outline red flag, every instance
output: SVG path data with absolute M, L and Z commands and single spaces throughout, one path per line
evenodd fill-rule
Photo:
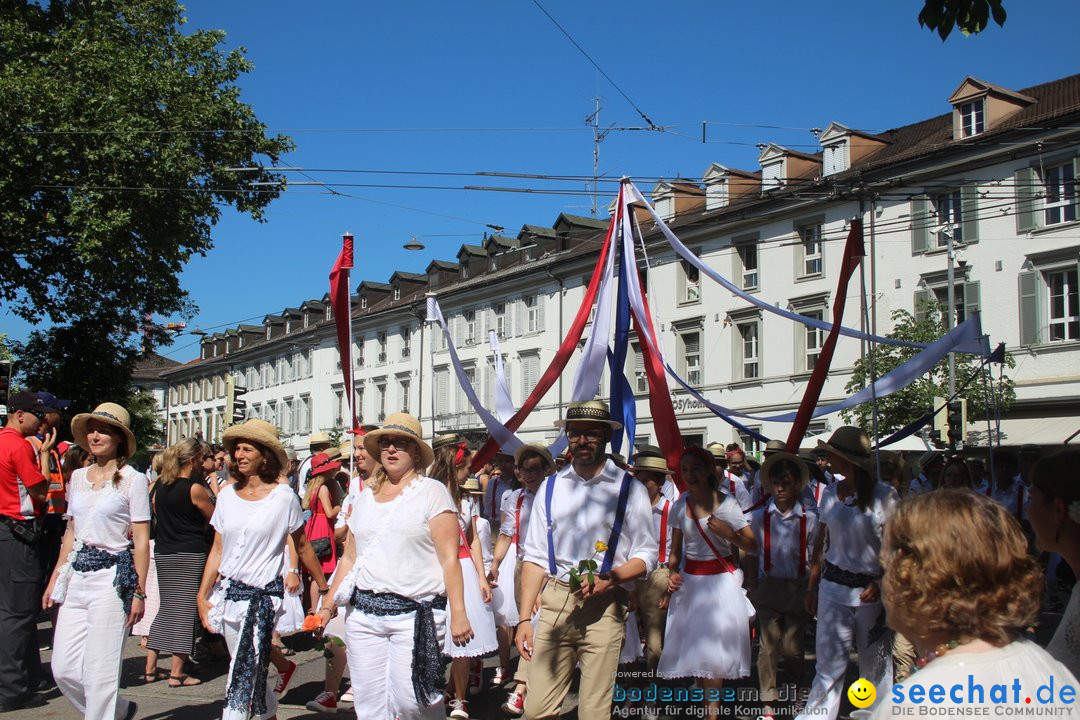
M 345 392 L 349 400 L 351 428 L 358 427 L 355 412 L 352 380 L 351 341 L 351 332 L 350 275 L 349 271 L 353 266 L 353 236 L 347 232 L 343 237 L 343 245 L 342 250 L 329 276 L 330 284 L 330 301 L 335 321 Z
M 865 254 L 863 246 L 862 222 L 859 218 L 852 221 L 845 246 L 841 269 L 833 304 L 833 324 L 816 362 L 788 438 L 786 448 L 788 452 L 797 452 L 818 400 L 829 369 L 842 322 L 846 301 L 849 280 Z
M 520 409 L 504 424 L 509 430 L 516 431 L 554 383 L 565 367 L 578 345 L 597 295 L 605 266 L 608 251 L 616 225 L 616 218 L 613 216 L 596 265 L 585 296 L 573 321 L 553 360 Z M 492 458 L 498 449 L 498 445 L 493 438 L 489 437 L 482 447 L 475 454 L 471 463 L 472 472 L 478 472 Z M 621 206 L 623 192 L 621 188 L 618 200 Z

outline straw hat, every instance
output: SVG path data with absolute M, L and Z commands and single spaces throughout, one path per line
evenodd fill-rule
M 760 476 L 763 487 L 771 492 L 771 473 L 773 466 L 782 461 L 791 461 L 797 469 L 798 474 L 797 479 L 798 483 L 794 494 L 800 493 L 807 485 L 809 481 L 809 468 L 804 460 L 795 454 L 784 451 L 774 451 L 766 457 L 760 469 Z
M 283 471 L 287 469 L 289 464 L 287 454 L 279 439 L 279 432 L 275 426 L 264 420 L 256 418 L 252 418 L 242 423 L 226 428 L 223 434 L 222 443 L 231 456 L 237 441 L 248 441 L 264 447 L 272 452 L 276 457 Z
M 452 433 L 436 435 L 431 442 L 432 449 L 435 450 L 448 445 L 459 445 L 463 443 L 467 444 L 465 440 L 459 435 Z
M 781 440 L 769 440 L 764 450 L 764 454 L 767 456 L 772 453 L 786 451 L 786 443 Z
M 80 413 L 74 417 L 71 424 L 72 434 L 77 445 L 83 448 L 88 448 L 87 437 L 87 424 L 92 420 L 117 428 L 123 432 L 126 442 L 126 457 L 132 457 L 136 452 L 137 446 L 135 437 L 130 427 L 130 416 L 127 410 L 116 403 L 106 402 L 97 406 L 92 413 Z
M 714 442 L 709 444 L 706 449 L 716 460 L 726 460 L 726 446 L 721 443 Z
M 341 446 L 333 445 L 321 451 L 321 454 L 326 454 L 330 460 L 338 460 L 342 455 L 342 451 Z
M 564 428 L 570 423 L 577 421 L 605 424 L 616 430 L 623 428 L 621 423 L 611 420 L 608 404 L 598 400 L 573 402 L 568 405 L 564 419 L 555 421 L 554 426 Z
M 478 478 L 474 476 L 469 476 L 461 487 L 464 492 L 475 495 L 483 495 L 483 490 L 480 485 Z
M 869 471 L 873 471 L 873 463 L 869 438 L 866 432 L 855 426 L 842 426 L 832 433 L 828 442 L 818 441 L 817 449 L 823 450 L 830 454 L 844 458 L 856 465 Z
M 324 444 L 329 446 L 333 442 L 329 434 L 321 431 L 311 434 L 309 441 L 309 447 L 311 446 Z
M 313 477 L 328 472 L 336 471 L 341 468 L 341 463 L 332 459 L 325 453 L 319 453 L 312 457 L 310 475 Z
M 521 446 L 515 450 L 513 457 L 516 465 L 521 465 L 523 456 L 526 452 L 540 456 L 546 464 L 545 474 L 554 467 L 554 460 L 549 450 L 545 445 L 538 443 L 529 443 Z
M 413 416 L 407 413 L 394 413 L 389 416 L 381 427 L 364 435 L 364 447 L 373 458 L 380 458 L 379 437 L 390 435 L 404 436 L 417 443 L 420 450 L 421 458 L 419 465 L 416 469 L 420 471 L 432 464 L 434 457 L 434 453 L 431 447 L 423 438 L 420 422 Z
M 636 459 L 631 471 L 635 473 L 642 470 L 659 473 L 666 475 L 673 475 L 674 471 L 669 468 L 665 458 L 647 455 L 643 456 L 639 454 Z

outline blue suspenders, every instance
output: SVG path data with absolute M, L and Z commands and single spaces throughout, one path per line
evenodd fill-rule
M 628 473 L 624 473 L 616 510 L 615 518 L 607 544 L 607 550 L 600 568 L 600 573 L 607 573 L 611 571 L 625 516 L 631 484 L 634 478 Z M 549 574 L 553 577 L 558 577 L 554 550 L 553 523 L 551 513 L 553 490 L 557 474 L 553 474 L 547 478 L 545 497 L 545 509 L 547 520 L 548 566 Z

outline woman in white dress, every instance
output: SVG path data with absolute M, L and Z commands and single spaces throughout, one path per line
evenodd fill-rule
M 466 442 L 456 435 L 443 435 L 433 442 L 434 458 L 430 471 L 431 476 L 446 486 L 457 508 L 460 533 L 458 556 L 462 568 L 465 608 L 475 636 L 466 644 L 459 647 L 448 639 L 444 644 L 444 653 L 452 658 L 448 691 L 450 698 L 450 718 L 463 720 L 469 717 L 467 702 L 470 669 L 475 659 L 482 658 L 498 651 L 498 643 L 491 604 L 492 594 L 483 565 L 482 550 L 477 525 L 480 504 L 462 489 L 468 476 L 471 453 Z M 451 620 L 454 612 L 451 608 Z
M 1080 479 L 1077 475 L 1077 469 L 1080 465 L 1080 448 L 1062 449 L 1039 460 L 1031 471 L 1030 503 L 1028 515 L 1039 549 L 1045 552 L 1058 553 L 1075 573 L 1080 573 Z M 1047 647 L 1048 652 L 1067 666 L 1074 675 L 1080 675 L 1080 581 L 1074 586 L 1068 603 L 1054 635 Z
M 956 716 L 961 713 L 1006 716 L 1039 714 L 1066 716 L 1073 712 L 1078 681 L 1066 666 L 1024 636 L 1025 630 L 1038 620 L 1044 573 L 1031 555 L 1021 526 L 1009 510 L 971 489 L 943 489 L 909 498 L 898 504 L 886 526 L 881 554 L 884 570 L 882 589 L 889 625 L 912 640 L 918 653 L 917 670 L 904 683 L 895 685 L 875 709 L 875 720 L 912 715 Z M 1075 450 L 1070 472 L 1075 473 Z
M 336 605 L 346 605 L 346 649 L 354 689 L 354 707 L 358 720 L 436 720 L 446 717 L 436 685 L 443 672 L 442 654 L 447 605 L 452 611 L 449 630 L 455 644 L 465 645 L 473 635 L 465 609 L 458 549 L 461 540 L 455 505 L 443 484 L 419 472 L 431 464 L 434 452 L 422 437 L 419 421 L 406 413 L 391 414 L 382 427 L 364 436 L 365 449 L 380 462 L 367 485 L 358 492 L 349 520 L 350 537 L 336 571 L 332 596 L 323 598 L 317 617 L 323 625 L 336 613 Z
M 325 578 L 303 530 L 303 518 L 298 499 L 286 483 L 279 482 L 289 461 L 274 426 L 257 418 L 226 428 L 222 440 L 234 463 L 230 473 L 238 480 L 220 490 L 211 523 L 216 532 L 199 591 L 199 616 L 209 631 L 224 634 L 232 658 L 227 682 L 223 720 L 246 720 L 253 715 L 264 720 L 276 718 L 277 700 L 267 680 L 273 629 L 282 605 L 286 539 L 292 537 L 300 559 L 324 595 L 327 591 Z M 298 576 L 300 568 L 288 568 Z
M 672 527 L 668 609 L 664 644 L 656 674 L 668 678 L 693 677 L 704 690 L 704 705 L 709 715 L 720 715 L 720 690 L 724 680 L 746 677 L 750 674 L 750 644 L 748 603 L 741 587 L 741 573 L 732 554 L 734 547 L 751 554 L 757 552 L 757 543 L 738 502 L 733 496 L 720 490 L 713 459 L 707 451 L 697 447 L 685 449 L 680 462 L 681 474 L 689 490 L 675 502 L 670 514 Z
M 135 702 L 121 698 L 118 693 L 124 638 L 144 614 L 144 584 L 149 564 L 149 531 L 150 509 L 147 478 L 125 463 L 137 450 L 128 412 L 116 403 L 102 403 L 91 413 L 77 414 L 72 422 L 72 433 L 78 446 L 88 449 L 94 463 L 74 471 L 68 489 L 68 523 L 57 564 L 43 598 L 43 607 L 62 604 L 56 622 L 52 668 L 57 687 L 86 720 L 132 720 L 138 708 Z
M 860 677 L 875 685 L 878 698 L 883 698 L 892 684 L 891 635 L 886 627 L 880 592 L 881 564 L 880 553 L 883 528 L 899 498 L 891 485 L 876 479 L 869 437 L 858 427 L 844 426 L 834 432 L 826 444 L 819 441 L 818 447 L 828 453 L 832 470 L 839 480 L 827 486 L 821 497 L 819 520 L 823 527 L 814 545 L 806 598 L 806 608 L 810 617 L 817 616 L 816 645 L 816 670 L 803 720 L 837 720 L 851 648 L 854 643 L 858 652 Z

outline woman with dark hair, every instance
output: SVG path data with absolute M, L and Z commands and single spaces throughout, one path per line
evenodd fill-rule
M 881 556 L 884 569 L 882 592 L 890 626 L 913 640 L 918 654 L 917 669 L 904 683 L 893 686 L 886 701 L 878 704 L 875 715 L 879 720 L 936 708 L 941 716 L 950 714 L 949 708 L 963 707 L 965 715 L 992 706 L 996 715 L 1035 714 L 1066 715 L 1075 701 L 1071 695 L 1066 703 L 1063 688 L 1075 689 L 1078 681 L 1068 668 L 1024 636 L 1025 630 L 1038 619 L 1044 576 L 1036 560 L 1028 552 L 1028 542 L 1019 524 L 1006 509 L 972 490 L 944 488 L 901 501 L 886 526 Z M 1049 682 L 1049 698 L 1044 691 Z
M 1077 469 L 1080 465 L 1080 448 L 1064 448 L 1038 460 L 1031 472 L 1030 503 L 1028 513 L 1036 544 L 1041 551 L 1059 554 L 1074 572 L 1080 572 L 1080 479 L 1077 475 Z M 1074 675 L 1080 674 L 1080 583 L 1076 583 L 1057 629 L 1047 648 L 1048 652 L 1067 666 Z
M 681 474 L 689 489 L 675 504 L 670 513 L 672 528 L 668 595 L 660 601 L 668 605 L 664 645 L 656 672 L 664 678 L 693 677 L 706 692 L 705 706 L 710 714 L 719 714 L 720 702 L 719 690 L 724 680 L 748 677 L 750 672 L 749 606 L 741 586 L 741 573 L 732 554 L 734 547 L 748 553 L 756 553 L 757 543 L 737 500 L 720 490 L 712 456 L 701 448 L 691 447 L 684 450 L 680 463 Z
M 231 656 L 223 720 L 246 720 L 253 715 L 265 720 L 276 717 L 277 700 L 267 680 L 272 634 L 284 593 L 283 577 L 286 540 L 291 536 L 303 564 L 314 578 L 322 595 L 328 590 L 321 569 L 303 530 L 304 520 L 298 499 L 283 479 L 288 460 L 276 428 L 263 420 L 253 419 L 226 429 L 222 439 L 232 458 L 231 474 L 237 481 L 221 489 L 211 521 L 216 532 L 204 571 L 198 599 L 200 618 L 209 631 L 224 634 Z M 291 573 L 299 576 L 300 568 L 288 568 Z
M 323 626 L 336 612 L 336 605 L 346 605 L 346 650 L 355 691 L 354 709 L 359 720 L 398 718 L 402 720 L 440 720 L 446 716 L 436 685 L 443 673 L 442 654 L 447 604 L 452 612 L 449 631 L 455 644 L 465 645 L 473 635 L 465 609 L 458 552 L 460 529 L 455 519 L 455 505 L 443 484 L 420 473 L 433 462 L 433 450 L 423 439 L 419 420 L 405 412 L 390 415 L 382 427 L 363 436 L 368 453 L 379 461 L 367 485 L 359 490 L 348 522 L 351 533 L 335 575 L 333 597 L 324 597 L 317 616 Z
M 468 719 L 467 695 L 470 667 L 475 659 L 482 658 L 498 651 L 498 642 L 491 603 L 492 594 L 483 565 L 482 550 L 477 528 L 479 513 L 479 501 L 463 490 L 469 471 L 469 461 L 472 454 L 464 440 L 456 435 L 443 435 L 433 441 L 434 458 L 430 471 L 430 476 L 446 485 L 456 506 L 460 533 L 458 556 L 462 570 L 465 610 L 474 634 L 468 643 L 458 646 L 449 637 L 444 643 L 444 653 L 451 658 L 450 680 L 448 689 L 450 697 L 450 718 Z
M 124 641 L 131 627 L 141 619 L 145 608 L 144 584 L 149 564 L 149 531 L 150 511 L 147 477 L 126 464 L 137 448 L 128 412 L 116 403 L 102 403 L 91 413 L 80 413 L 72 419 L 72 432 L 77 445 L 86 448 L 93 458 L 91 466 L 74 470 L 68 489 L 68 523 L 60 553 L 60 559 L 44 594 L 43 607 L 61 604 L 55 630 L 52 670 L 58 688 L 84 718 L 91 720 L 132 719 L 137 711 L 136 703 L 119 697 L 119 677 Z
M 155 561 L 162 604 L 150 628 L 147 642 L 148 654 L 153 653 L 153 665 L 148 664 L 155 674 L 158 652 L 171 653 L 171 669 L 167 680 L 170 687 L 185 687 L 197 685 L 202 681 L 184 675 L 184 663 L 194 651 L 199 625 L 197 600 L 199 587 L 210 546 L 205 532 L 214 511 L 210 493 L 202 482 L 202 461 L 209 452 L 209 446 L 194 438 L 185 438 L 161 453 L 161 463 L 153 500 L 156 522 Z
M 837 717 L 850 649 L 853 643 L 858 651 L 860 676 L 876 686 L 879 699 L 884 697 L 892 680 L 891 639 L 885 627 L 880 588 L 881 566 L 879 557 L 883 528 L 898 500 L 896 491 L 889 484 L 876 480 L 869 436 L 858 427 L 844 426 L 834 432 L 827 443 L 819 442 L 818 447 L 828 454 L 833 471 L 842 479 L 829 485 L 823 492 L 819 518 L 824 528 L 814 545 L 805 604 L 809 614 L 818 618 L 816 637 L 816 671 L 804 717 L 833 720 Z
M 973 489 L 975 485 L 970 466 L 966 463 L 962 457 L 954 456 L 947 460 L 941 471 L 939 482 L 939 488 L 958 488 Z

